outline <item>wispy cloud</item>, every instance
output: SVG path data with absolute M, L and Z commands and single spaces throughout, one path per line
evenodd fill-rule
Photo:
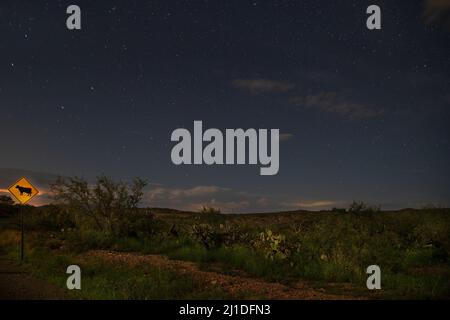
M 29 201 L 28 204 L 34 205 L 37 206 L 45 205 L 51 203 L 51 194 L 48 190 L 43 188 L 39 188 L 39 194 Z M 10 193 L 7 189 L 6 189 L 0 189 L 0 194 L 4 194 L 9 195 L 14 201 L 15 199 Z
M 334 206 L 338 205 L 343 203 L 341 201 L 325 200 L 316 200 L 314 201 L 300 201 L 284 202 L 283 205 L 288 208 L 295 209 L 317 209 L 315 210 L 324 209 L 329 209 Z
M 273 204 L 269 198 L 229 188 L 211 185 L 213 186 L 196 186 L 188 188 L 157 187 L 147 191 L 143 204 L 147 206 L 156 207 L 167 207 L 184 210 L 193 211 L 198 211 L 204 206 L 214 207 L 226 213 L 236 213 L 263 210 Z
M 144 201 L 146 205 L 161 207 L 168 207 L 191 211 L 198 211 L 204 206 L 208 206 L 220 209 L 224 212 L 236 212 L 250 206 L 250 202 L 244 195 L 244 193 L 235 191 L 227 188 L 211 185 L 209 186 L 196 186 L 188 188 L 180 188 L 158 187 L 152 189 L 147 192 Z
M 219 209 L 223 212 L 227 213 L 228 212 L 240 212 L 250 207 L 251 203 L 248 201 L 217 201 L 216 199 L 212 199 L 208 201 L 189 203 L 184 206 L 184 209 L 188 211 L 198 211 L 204 207 L 210 207 L 214 208 Z
M 288 133 L 281 133 L 279 136 L 279 140 L 282 141 L 286 141 L 292 139 L 294 136 L 294 134 Z
M 257 79 L 236 79 L 232 81 L 232 85 L 236 88 L 244 90 L 249 92 L 252 94 L 273 93 L 286 92 L 294 88 L 295 85 L 291 83 L 271 80 L 269 79 L 259 78 Z
M 450 28 L 450 0 L 426 0 L 424 4 L 424 12 L 423 14 L 426 22 L 430 24 L 438 23 L 442 23 Z
M 220 210 L 225 213 L 238 213 L 273 212 L 287 210 L 316 210 L 329 209 L 333 207 L 345 205 L 345 201 L 340 201 L 324 199 L 300 199 L 284 195 L 268 195 L 246 192 L 218 186 L 193 186 L 195 187 L 183 188 L 158 187 L 148 191 L 145 197 L 144 204 L 151 207 L 166 207 L 183 210 L 192 211 L 199 211 L 203 206 L 212 207 Z
M 358 118 L 369 118 L 381 116 L 384 112 L 382 109 L 371 108 L 342 96 L 335 92 L 321 92 L 317 94 L 313 94 L 291 98 L 291 102 L 295 105 L 306 108 L 313 108 L 330 113 L 334 113 L 340 116 L 353 119 Z
M 38 206 L 47 204 L 51 202 L 51 195 L 49 191 L 49 184 L 56 179 L 55 175 L 27 170 L 16 169 L 8 168 L 0 168 L 0 194 L 6 194 L 11 196 L 15 201 L 15 198 L 11 195 L 7 189 L 21 177 L 25 177 L 39 190 L 39 194 L 29 201 L 28 204 L 34 205 Z
M 169 200 L 201 197 L 210 196 L 217 194 L 221 192 L 225 192 L 229 190 L 229 189 L 216 186 L 196 186 L 196 187 L 185 189 L 173 189 L 161 187 L 158 187 L 148 192 L 148 199 L 154 201 L 165 199 Z

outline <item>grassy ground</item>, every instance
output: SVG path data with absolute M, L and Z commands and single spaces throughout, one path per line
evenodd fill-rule
M 204 215 L 175 212 L 157 212 L 147 229 L 130 236 L 115 237 L 93 230 L 74 229 L 62 223 L 63 218 L 48 214 L 42 208 L 27 217 L 28 229 L 34 230 L 35 237 L 28 241 L 30 254 L 28 260 L 36 275 L 60 284 L 66 278 L 65 269 L 69 263 L 83 264 L 83 277 L 90 283 L 83 290 L 83 298 L 115 298 L 132 299 L 155 298 L 230 298 L 226 293 L 193 279 L 179 277 L 171 271 L 148 266 L 133 266 L 109 264 L 83 257 L 83 252 L 94 249 L 104 249 L 145 254 L 163 254 L 173 259 L 193 261 L 199 264 L 201 269 L 234 275 L 239 274 L 291 286 L 299 280 L 306 280 L 313 286 L 324 287 L 331 292 L 376 298 L 396 298 L 433 299 L 450 297 L 450 212 L 445 209 L 406 210 L 397 212 L 359 213 L 328 212 L 316 213 L 300 212 L 276 214 L 242 215 Z M 382 272 L 382 289 L 374 294 L 366 289 L 366 267 L 373 264 L 380 265 Z M 9 233 L 2 233 L 0 247 L 8 247 L 14 242 Z M 242 293 L 238 298 L 246 297 Z
M 79 265 L 82 271 L 82 290 L 65 291 L 64 298 L 79 299 L 213 299 L 226 299 L 239 298 L 243 296 L 232 296 L 213 286 L 188 276 L 180 277 L 178 273 L 150 265 L 138 265 L 116 264 L 112 262 L 104 261 L 84 255 L 52 250 L 41 246 L 36 246 L 37 235 L 29 235 L 28 244 L 26 248 L 26 257 L 25 264 L 18 269 L 25 274 L 30 274 L 36 278 L 45 280 L 59 288 L 65 289 L 67 277 L 66 270 L 69 265 Z M 19 232 L 10 230 L 0 232 L 3 251 L 3 256 L 12 260 L 17 259 L 18 253 L 17 247 Z

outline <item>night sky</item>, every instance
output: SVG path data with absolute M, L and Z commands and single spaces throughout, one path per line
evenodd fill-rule
M 146 178 L 150 183 L 143 205 L 196 210 L 202 205 L 217 207 L 226 212 L 244 212 L 345 207 L 353 200 L 361 200 L 386 209 L 431 205 L 450 206 L 450 42 L 449 5 L 444 1 L 329 1 L 306 0 L 286 1 L 55 1 L 2 0 L 0 6 L 0 167 L 4 175 L 13 168 L 42 173 L 82 176 L 90 180 L 101 174 L 127 181 L 134 177 Z M 171 163 L 171 132 L 182 126 L 192 131 L 194 120 L 202 120 L 205 128 L 280 128 L 280 172 L 274 176 L 259 176 L 259 165 L 223 166 L 177 166 Z M 82 30 L 70 31 L 66 28 L 66 7 L 71 4 L 80 5 L 82 14 Z M 371 4 L 380 5 L 382 12 L 382 30 L 369 31 L 366 27 L 366 8 Z M 0 189 L 6 189 L 12 181 L 2 179 Z

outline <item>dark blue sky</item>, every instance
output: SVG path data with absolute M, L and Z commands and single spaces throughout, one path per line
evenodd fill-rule
M 353 200 L 363 200 L 384 208 L 417 207 L 431 203 L 450 206 L 449 142 L 450 98 L 450 41 L 449 6 L 438 6 L 436 1 L 187 1 L 5 1 L 0 4 L 0 131 L 2 138 L 0 168 L 17 168 L 56 174 L 84 176 L 89 179 L 101 174 L 127 180 L 138 175 L 152 182 L 145 200 L 150 205 L 194 209 L 203 204 L 220 207 L 225 211 L 244 212 L 344 206 Z M 170 158 L 170 133 L 179 126 L 192 130 L 194 120 L 203 120 L 204 127 L 227 128 L 279 128 L 284 137 L 280 145 L 280 173 L 275 176 L 259 176 L 259 166 L 174 166 Z M 82 11 L 82 31 L 68 31 L 65 25 L 66 6 L 78 4 Z M 371 4 L 380 5 L 382 12 L 382 31 L 366 30 L 366 7 Z

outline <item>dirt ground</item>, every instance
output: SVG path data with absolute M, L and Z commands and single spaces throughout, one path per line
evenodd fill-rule
M 99 250 L 91 251 L 78 258 L 91 257 L 107 262 L 130 265 L 149 264 L 164 269 L 169 269 L 180 274 L 180 276 L 188 275 L 199 281 L 218 287 L 232 295 L 238 297 L 243 293 L 251 299 L 282 299 L 305 300 L 337 300 L 360 299 L 352 296 L 329 294 L 323 289 L 316 289 L 304 282 L 299 281 L 289 286 L 278 283 L 274 283 L 241 275 L 227 275 L 216 272 L 200 270 L 197 264 L 185 261 L 171 260 L 161 255 L 142 255 Z M 17 261 L 5 260 L 0 257 L 0 300 L 49 300 L 70 299 L 64 289 L 53 285 L 32 276 L 24 270 Z
M 326 293 L 324 289 L 315 289 L 303 282 L 298 282 L 289 287 L 279 283 L 267 282 L 263 280 L 246 277 L 244 276 L 226 275 L 214 272 L 200 270 L 197 264 L 187 261 L 171 260 L 163 256 L 157 255 L 141 255 L 130 253 L 123 253 L 99 250 L 88 252 L 88 256 L 115 263 L 132 265 L 144 264 L 148 264 L 165 269 L 169 269 L 181 273 L 179 275 L 188 274 L 194 278 L 218 287 L 227 292 L 238 297 L 240 292 L 244 292 L 252 298 L 257 299 L 281 299 L 304 300 L 355 300 L 355 296 L 335 295 Z
M 42 280 L 33 277 L 23 270 L 23 269 L 17 261 L 7 260 L 1 257 L 0 258 L 0 300 L 57 300 L 66 299 L 67 297 L 63 289 L 52 285 Z

